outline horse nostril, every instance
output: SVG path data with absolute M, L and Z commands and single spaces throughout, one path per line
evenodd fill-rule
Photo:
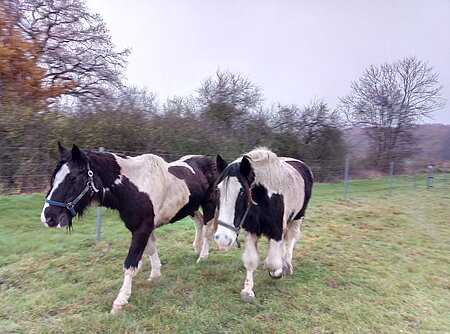
M 46 218 L 46 223 L 48 226 L 52 226 L 55 225 L 55 221 L 54 217 L 51 216 L 51 217 Z
M 214 237 L 216 241 L 217 240 L 219 239 L 219 235 L 215 235 Z
M 69 222 L 68 223 L 68 219 L 67 215 L 63 214 L 59 217 L 59 225 L 62 227 L 67 226 Z

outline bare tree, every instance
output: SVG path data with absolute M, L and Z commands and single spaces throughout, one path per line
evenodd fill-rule
M 340 125 L 340 120 L 338 116 L 335 112 L 330 111 L 326 103 L 321 100 L 315 100 L 306 106 L 302 107 L 295 105 L 278 105 L 272 113 L 272 117 L 270 122 L 273 132 L 273 141 L 272 146 L 280 154 L 294 157 L 305 160 L 314 167 L 316 180 L 323 180 L 335 177 L 335 174 L 324 174 L 321 170 L 333 170 L 332 165 L 334 160 L 342 160 L 346 153 L 346 147 Z
M 320 134 L 320 129 L 324 127 L 333 127 L 338 128 L 340 125 L 340 119 L 337 113 L 330 111 L 326 103 L 322 100 L 315 100 L 303 107 L 295 105 L 278 105 L 277 110 L 273 111 L 272 114 L 271 124 L 273 129 L 277 132 L 291 132 L 296 134 L 306 144 L 315 140 Z
M 372 158 L 374 163 L 381 167 L 388 161 L 393 159 L 402 160 L 411 154 L 414 143 L 413 137 L 410 133 L 411 127 L 426 117 L 430 117 L 433 112 L 442 108 L 445 102 L 441 96 L 443 86 L 439 84 L 438 76 L 427 63 L 412 57 L 391 64 L 373 65 L 366 69 L 359 81 L 351 83 L 351 93 L 347 96 L 340 99 L 340 104 L 338 108 L 345 116 L 350 125 L 364 127 L 366 133 L 371 141 Z
M 199 108 L 198 104 L 196 100 L 193 96 L 183 97 L 176 96 L 171 98 L 166 99 L 166 100 L 162 107 L 162 113 L 166 116 L 173 115 L 181 119 L 186 118 L 195 118 L 196 115 Z
M 99 97 L 112 86 L 120 88 L 122 80 L 122 70 L 126 64 L 125 57 L 131 52 L 127 49 L 117 52 L 104 22 L 98 14 L 92 14 L 86 6 L 85 0 L 2 0 L 2 4 L 7 8 L 9 15 L 15 18 L 15 22 L 25 38 L 35 45 L 36 51 L 33 56 L 37 58 L 39 66 L 45 69 L 45 85 L 63 87 L 63 93 L 74 97 L 87 96 L 94 99 Z
M 262 95 L 259 87 L 250 82 L 251 81 L 240 74 L 236 74 L 229 71 L 222 71 L 218 70 L 215 76 L 211 76 L 207 78 L 202 82 L 201 87 L 197 90 L 199 103 L 204 115 L 209 118 L 220 122 L 228 128 L 233 128 L 241 117 L 261 107 L 262 101 Z

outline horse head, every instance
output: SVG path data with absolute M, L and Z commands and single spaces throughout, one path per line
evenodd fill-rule
M 95 184 L 100 182 L 97 177 L 94 178 L 94 174 L 90 166 L 87 154 L 74 145 L 71 150 L 66 149 L 58 142 L 60 156 L 60 160 L 54 170 L 50 184 L 50 189 L 47 194 L 44 206 L 41 213 L 41 221 L 47 227 L 52 227 L 59 228 L 72 226 L 72 220 L 75 215 L 81 215 L 86 207 L 90 205 L 92 198 L 95 193 L 99 191 Z
M 216 203 L 218 212 L 217 217 L 218 226 L 214 238 L 220 250 L 228 251 L 235 242 L 239 247 L 238 234 L 246 218 L 252 203 L 251 186 L 255 178 L 250 159 L 245 156 L 240 160 L 227 165 L 219 155 L 216 162 L 220 174 L 216 188 L 217 199 Z

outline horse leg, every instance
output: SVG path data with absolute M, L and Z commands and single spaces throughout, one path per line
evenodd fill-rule
M 144 229 L 140 229 L 132 232 L 132 238 L 130 247 L 126 258 L 124 264 L 124 280 L 122 286 L 116 299 L 114 300 L 113 305 L 111 310 L 111 314 L 115 314 L 116 312 L 121 311 L 128 302 L 129 298 L 131 294 L 132 280 L 134 276 L 136 276 L 139 270 L 139 264 L 148 241 L 151 230 Z
M 204 222 L 203 217 L 203 216 L 197 209 L 194 214 L 195 234 L 194 243 L 193 241 L 193 246 L 195 250 L 197 255 L 201 255 L 202 245 L 203 223 Z
M 284 236 L 286 243 L 286 248 L 285 263 L 283 266 L 283 275 L 289 275 L 293 273 L 292 256 L 293 258 L 293 249 L 296 242 L 301 236 L 301 226 L 303 219 L 303 217 L 297 220 L 294 220 L 288 224 L 287 230 Z
M 198 259 L 197 262 L 199 262 L 202 260 L 207 258 L 209 254 L 209 242 L 215 230 L 214 221 L 214 219 L 212 219 L 203 225 L 203 241 L 201 251 Z
M 252 299 L 256 296 L 253 290 L 254 283 L 253 278 L 253 273 L 256 269 L 258 265 L 259 259 L 257 247 L 258 239 L 258 235 L 245 232 L 245 250 L 243 254 L 242 259 L 247 271 L 246 274 L 246 278 L 244 288 L 240 294 L 242 299 Z
M 267 256 L 264 263 L 265 268 L 269 273 L 272 278 L 281 278 L 283 275 L 283 262 L 285 258 L 286 251 L 285 244 L 283 238 L 278 241 L 273 239 L 269 239 L 269 247 L 268 251 Z
M 148 280 L 150 281 L 157 280 L 161 275 L 161 262 L 158 255 L 157 250 L 156 243 L 156 239 L 153 231 L 150 235 L 148 241 L 145 251 L 149 256 L 151 267 L 151 272 Z

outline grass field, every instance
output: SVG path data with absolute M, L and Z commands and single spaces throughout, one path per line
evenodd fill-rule
M 82 221 L 75 221 L 75 232 L 70 235 L 61 230 L 45 229 L 40 222 L 39 217 L 44 198 L 42 194 L 6 196 L 0 196 L 0 333 L 450 333 L 450 188 L 396 192 L 391 196 L 373 191 L 377 185 L 366 180 L 351 185 L 365 190 L 367 196 L 347 201 L 338 200 L 342 195 L 342 185 L 320 184 L 316 186 L 303 230 L 303 235 L 294 252 L 294 275 L 280 280 L 272 280 L 260 265 L 255 275 L 255 301 L 243 302 L 239 296 L 246 275 L 241 259 L 242 249 L 234 249 L 228 253 L 220 253 L 213 244 L 208 261 L 197 264 L 192 245 L 194 229 L 190 219 L 157 230 L 158 247 L 163 265 L 163 277 L 156 283 L 148 282 L 149 264 L 146 260 L 142 271 L 135 279 L 130 303 L 122 314 L 110 316 L 108 312 L 122 282 L 122 264 L 129 245 L 129 233 L 119 220 L 116 212 L 103 210 L 102 242 L 95 242 L 95 210 L 91 210 Z M 262 239 L 260 254 L 261 264 L 266 250 L 266 241 Z

